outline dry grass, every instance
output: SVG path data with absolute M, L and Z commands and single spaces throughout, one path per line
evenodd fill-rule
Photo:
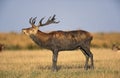
M 5 49 L 9 50 L 12 49 L 12 50 L 15 49 L 13 50 L 20 49 L 28 49 L 32 47 L 32 46 L 37 47 L 38 47 L 30 38 L 23 34 L 20 34 L 12 32 L 10 33 L 0 33 L 0 43 L 5 45 Z
M 119 44 L 120 46 L 120 33 L 93 33 L 93 38 L 92 45 L 93 47 L 104 48 L 111 48 L 113 44 Z
M 53 73 L 51 70 L 51 60 L 52 54 L 50 51 L 46 50 L 36 50 L 30 51 L 26 50 L 18 51 L 5 51 L 1 53 L 0 54 L 0 78 L 81 78 L 116 78 L 120 77 L 120 53 L 118 52 L 113 52 L 112 50 L 108 49 L 92 49 L 93 55 L 94 53 L 94 58 L 95 68 L 96 69 L 92 70 L 85 71 L 83 68 L 84 63 L 85 59 L 82 53 L 78 50 L 76 50 L 73 52 L 70 51 L 62 52 L 59 53 L 58 63 L 59 71 Z

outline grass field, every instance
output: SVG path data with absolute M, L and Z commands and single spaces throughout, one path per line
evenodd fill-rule
M 52 54 L 50 51 L 46 50 L 35 50 L 27 51 L 29 50 L 13 51 L 4 51 L 1 53 L 0 54 L 0 78 L 119 78 L 120 76 L 120 54 L 119 52 L 115 52 L 109 49 L 91 49 L 94 55 L 94 59 L 95 69 L 93 70 L 84 70 L 83 65 L 84 67 L 85 58 L 82 53 L 78 50 L 76 50 L 73 52 L 69 51 L 61 52 L 59 54 L 58 61 L 58 65 L 59 71 L 57 72 L 52 72 L 51 69 L 52 58 Z

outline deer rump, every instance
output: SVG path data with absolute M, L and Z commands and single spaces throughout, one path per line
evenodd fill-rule
M 45 38 L 41 39 L 37 34 L 40 34 L 38 33 L 42 31 L 37 31 L 39 32 L 35 35 L 30 35 L 30 36 L 35 43 L 39 45 L 39 46 L 50 50 L 54 50 L 56 49 L 60 51 L 65 50 L 73 50 L 81 47 L 85 47 L 89 48 L 90 47 L 90 43 L 92 39 L 92 37 L 89 33 L 89 32 L 82 30 L 78 30 L 74 31 L 55 31 L 48 33 L 44 33 L 46 38 L 47 35 L 47 38 L 43 39 Z

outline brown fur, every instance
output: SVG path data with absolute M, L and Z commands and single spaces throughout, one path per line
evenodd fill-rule
M 112 46 L 112 50 L 114 50 L 115 51 L 120 50 L 120 48 L 119 44 L 113 44 Z

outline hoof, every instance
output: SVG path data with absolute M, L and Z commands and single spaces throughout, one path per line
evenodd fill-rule
M 94 69 L 94 66 L 90 66 L 90 69 Z
M 84 67 L 85 70 L 91 69 L 94 69 L 94 66 L 88 66 L 90 65 Z
M 59 70 L 55 69 L 52 69 L 52 72 L 57 72 Z
M 88 70 L 88 66 L 84 66 L 84 69 L 87 70 Z

